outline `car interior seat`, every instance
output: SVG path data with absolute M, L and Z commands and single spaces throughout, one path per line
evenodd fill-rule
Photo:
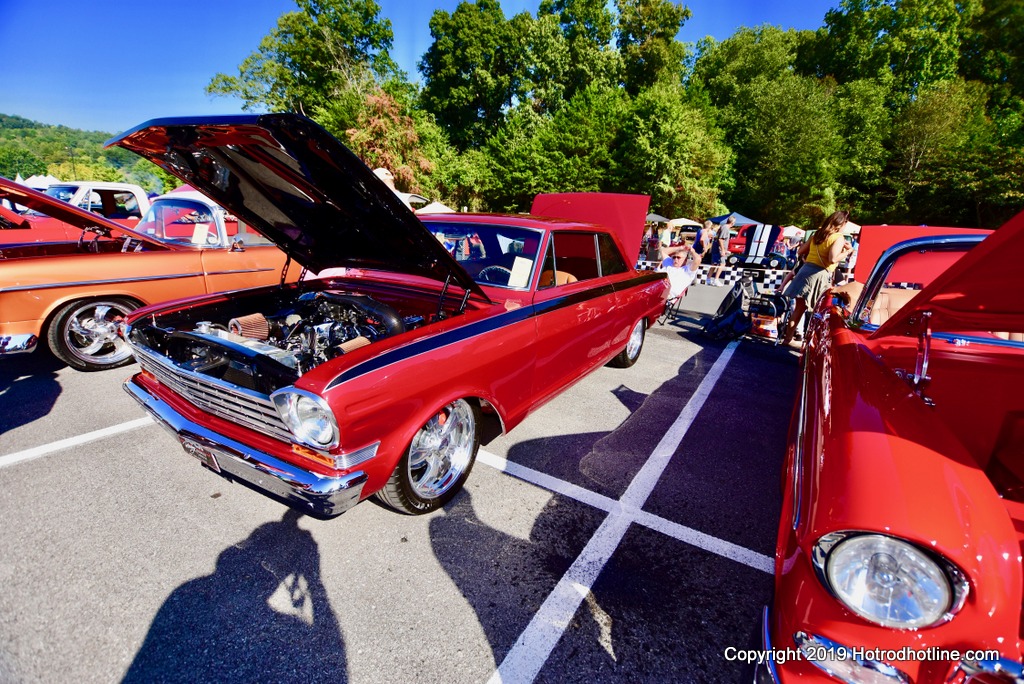
M 560 286 L 568 283 L 577 282 L 578 279 L 573 275 L 565 271 L 554 271 L 546 270 L 541 273 L 539 281 L 539 287 L 548 287 L 552 285 Z
M 871 307 L 869 317 L 869 323 L 873 325 L 880 325 L 886 321 L 918 294 L 918 290 L 895 288 L 881 288 Z

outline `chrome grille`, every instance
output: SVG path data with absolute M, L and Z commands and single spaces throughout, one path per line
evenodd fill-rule
M 158 381 L 201 410 L 287 442 L 292 442 L 293 438 L 268 396 L 178 366 L 171 360 L 152 350 L 137 344 L 130 344 L 135 356 L 143 369 L 156 377 Z

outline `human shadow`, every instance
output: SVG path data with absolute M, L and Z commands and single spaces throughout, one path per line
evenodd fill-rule
M 51 355 L 39 352 L 0 360 L 0 405 L 3 409 L 0 413 L 0 435 L 22 426 L 27 425 L 49 414 L 61 393 L 62 389 L 57 379 L 57 372 L 65 365 Z
M 288 509 L 281 521 L 263 524 L 242 541 L 220 552 L 214 574 L 188 581 L 172 592 L 155 616 L 148 634 L 123 680 L 128 683 L 175 682 L 344 682 L 348 680 L 347 661 L 341 630 L 321 582 L 319 550 L 311 534 L 297 526 L 301 513 Z
M 536 681 L 707 681 L 719 667 L 720 681 L 738 681 L 740 670 L 716 656 L 728 645 L 746 647 L 745 637 L 733 645 L 733 633 L 746 633 L 770 595 L 771 576 L 634 523 L 566 628 L 565 635 Z M 429 523 L 433 553 L 474 610 L 492 649 L 496 666 L 502 662 L 532 619 L 608 514 L 604 511 L 563 496 L 553 495 L 533 521 L 528 540 L 490 526 L 480 517 L 480 501 L 464 491 Z M 508 451 L 508 459 L 614 499 L 621 497 L 674 422 L 722 350 L 710 347 L 688 359 L 673 376 L 646 397 L 620 386 L 611 392 L 632 412 L 615 430 L 545 437 L 516 444 Z M 708 493 L 699 511 L 689 510 L 688 489 L 708 479 L 704 473 L 729 460 L 714 453 L 687 454 L 689 434 L 680 446 L 681 463 L 670 463 L 647 502 L 663 509 L 658 513 L 671 523 L 691 524 L 705 515 L 726 510 L 730 518 L 740 518 L 761 547 L 772 548 L 777 517 L 777 464 L 766 464 L 761 453 L 744 455 L 748 467 L 759 472 L 763 490 L 722 509 L 734 492 L 727 484 Z M 751 526 L 750 518 L 762 512 L 769 522 Z M 729 596 L 725 607 L 716 607 L 715 595 Z M 712 609 L 720 625 L 708 626 L 707 615 Z M 712 534 L 729 531 L 712 525 L 704 529 Z M 691 664 L 699 674 L 683 674 Z M 686 472 L 697 463 L 702 472 Z

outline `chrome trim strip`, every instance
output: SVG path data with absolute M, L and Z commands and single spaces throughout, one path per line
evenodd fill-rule
M 39 340 L 35 334 L 20 334 L 18 335 L 0 336 L 0 356 L 10 354 L 25 353 L 29 353 L 34 351 Z
M 780 681 L 774 659 L 769 657 L 765 659 L 762 663 L 755 665 L 754 684 L 768 684 L 761 675 L 766 674 L 770 679 L 769 681 L 774 684 L 778 684 Z M 762 652 L 772 653 L 770 630 L 769 609 L 766 605 L 763 609 L 761 629 L 762 645 Z
M 133 282 L 154 281 L 204 276 L 202 272 L 197 273 L 185 273 L 125 278 L 58 283 L 25 285 L 19 285 L 10 287 L 0 288 L 0 293 L 30 290 L 52 289 L 93 285 L 103 285 Z
M 359 471 L 336 477 L 318 475 L 212 431 L 186 418 L 138 383 L 136 375 L 125 382 L 124 388 L 155 420 L 162 427 L 178 437 L 198 442 L 215 453 L 221 471 L 220 475 L 226 479 L 240 482 L 260 492 L 296 505 L 296 507 L 319 516 L 328 517 L 339 515 L 359 502 L 367 477 L 365 472 Z
M 910 677 L 897 668 L 884 662 L 852 657 L 853 649 L 840 643 L 817 634 L 809 634 L 799 630 L 793 636 L 794 644 L 803 653 L 806 660 L 813 665 L 830 676 L 842 681 L 846 681 L 829 669 L 827 665 L 806 656 L 802 646 L 811 642 L 810 647 L 823 646 L 825 651 L 832 653 L 848 653 L 851 657 L 842 660 L 851 660 L 861 667 L 875 672 L 890 679 L 899 684 L 911 684 Z
M 211 276 L 226 275 L 240 273 L 253 273 L 277 271 L 277 268 L 254 268 L 250 269 L 243 269 L 220 271 L 212 272 L 208 272 L 204 275 Z
M 1024 684 L 1024 666 L 1019 662 L 1004 658 L 992 660 L 962 660 L 955 670 L 953 674 L 947 681 L 960 681 L 955 678 L 958 673 L 962 673 L 967 676 L 966 682 L 973 682 L 975 677 L 981 676 L 984 681 L 988 681 L 992 678 L 1008 684 Z

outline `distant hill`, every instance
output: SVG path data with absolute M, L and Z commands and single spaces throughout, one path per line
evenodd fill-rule
M 100 131 L 85 131 L 64 126 L 57 126 L 36 122 L 20 116 L 0 113 L 0 176 L 12 178 L 19 174 L 25 178 L 32 175 L 49 173 L 63 180 L 100 180 L 134 182 L 153 192 L 162 192 L 177 186 L 179 182 L 150 163 L 121 148 L 103 149 L 103 143 L 114 134 Z

